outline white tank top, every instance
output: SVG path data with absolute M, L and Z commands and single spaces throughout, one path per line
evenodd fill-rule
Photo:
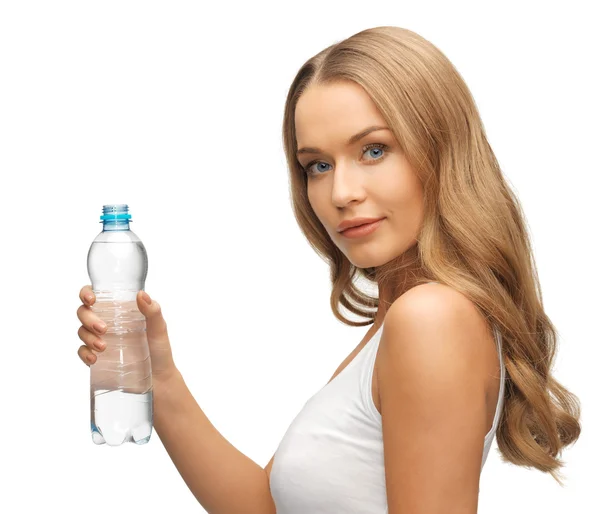
M 270 476 L 270 488 L 278 514 L 327 514 L 338 513 L 383 514 L 388 512 L 386 490 L 381 416 L 373 402 L 371 389 L 374 365 L 383 325 L 340 373 L 307 401 L 290 425 L 276 450 Z M 501 352 L 501 336 L 494 326 L 494 333 L 501 365 L 501 380 L 495 415 L 491 429 L 485 436 L 481 470 L 484 465 L 495 435 L 502 408 L 504 395 L 505 369 Z

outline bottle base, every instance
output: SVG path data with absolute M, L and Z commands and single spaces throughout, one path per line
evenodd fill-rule
M 128 432 L 123 439 L 117 438 L 113 438 L 108 441 L 105 439 L 103 435 L 97 427 L 92 423 L 92 438 L 93 442 L 97 445 L 107 444 L 109 446 L 120 446 L 121 444 L 130 442 L 138 445 L 142 445 L 148 443 L 151 437 L 152 432 L 152 428 L 150 428 L 150 434 L 144 437 L 138 437 L 141 435 L 134 433 L 137 431 L 132 432 Z M 143 427 L 145 432 L 147 431 L 146 427 Z
M 91 424 L 91 433 L 93 442 L 98 445 L 105 444 L 112 446 L 119 446 L 124 443 L 131 442 L 140 445 L 148 443 L 152 434 L 153 424 L 153 396 L 152 391 L 142 394 L 127 393 L 123 391 L 97 391 L 94 397 Z

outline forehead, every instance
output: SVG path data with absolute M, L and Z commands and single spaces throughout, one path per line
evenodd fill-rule
M 295 113 L 295 122 L 296 136 L 298 147 L 330 139 L 346 140 L 349 136 L 358 132 L 371 125 L 386 125 L 385 120 L 365 90 L 355 82 L 346 81 L 337 83 L 324 85 L 313 85 L 306 89 L 297 102 Z

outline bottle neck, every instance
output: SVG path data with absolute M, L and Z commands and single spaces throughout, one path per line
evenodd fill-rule
M 130 230 L 129 224 L 129 220 L 119 220 L 115 221 L 103 221 L 103 231 L 123 231 Z

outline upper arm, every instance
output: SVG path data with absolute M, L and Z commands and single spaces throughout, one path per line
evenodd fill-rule
M 482 338 L 486 323 L 473 303 L 457 291 L 442 285 L 435 288 L 413 288 L 394 302 L 386 314 L 379 350 L 380 356 L 377 375 L 380 395 L 387 499 L 389 514 L 477 513 L 479 481 L 486 425 L 485 377 Z

